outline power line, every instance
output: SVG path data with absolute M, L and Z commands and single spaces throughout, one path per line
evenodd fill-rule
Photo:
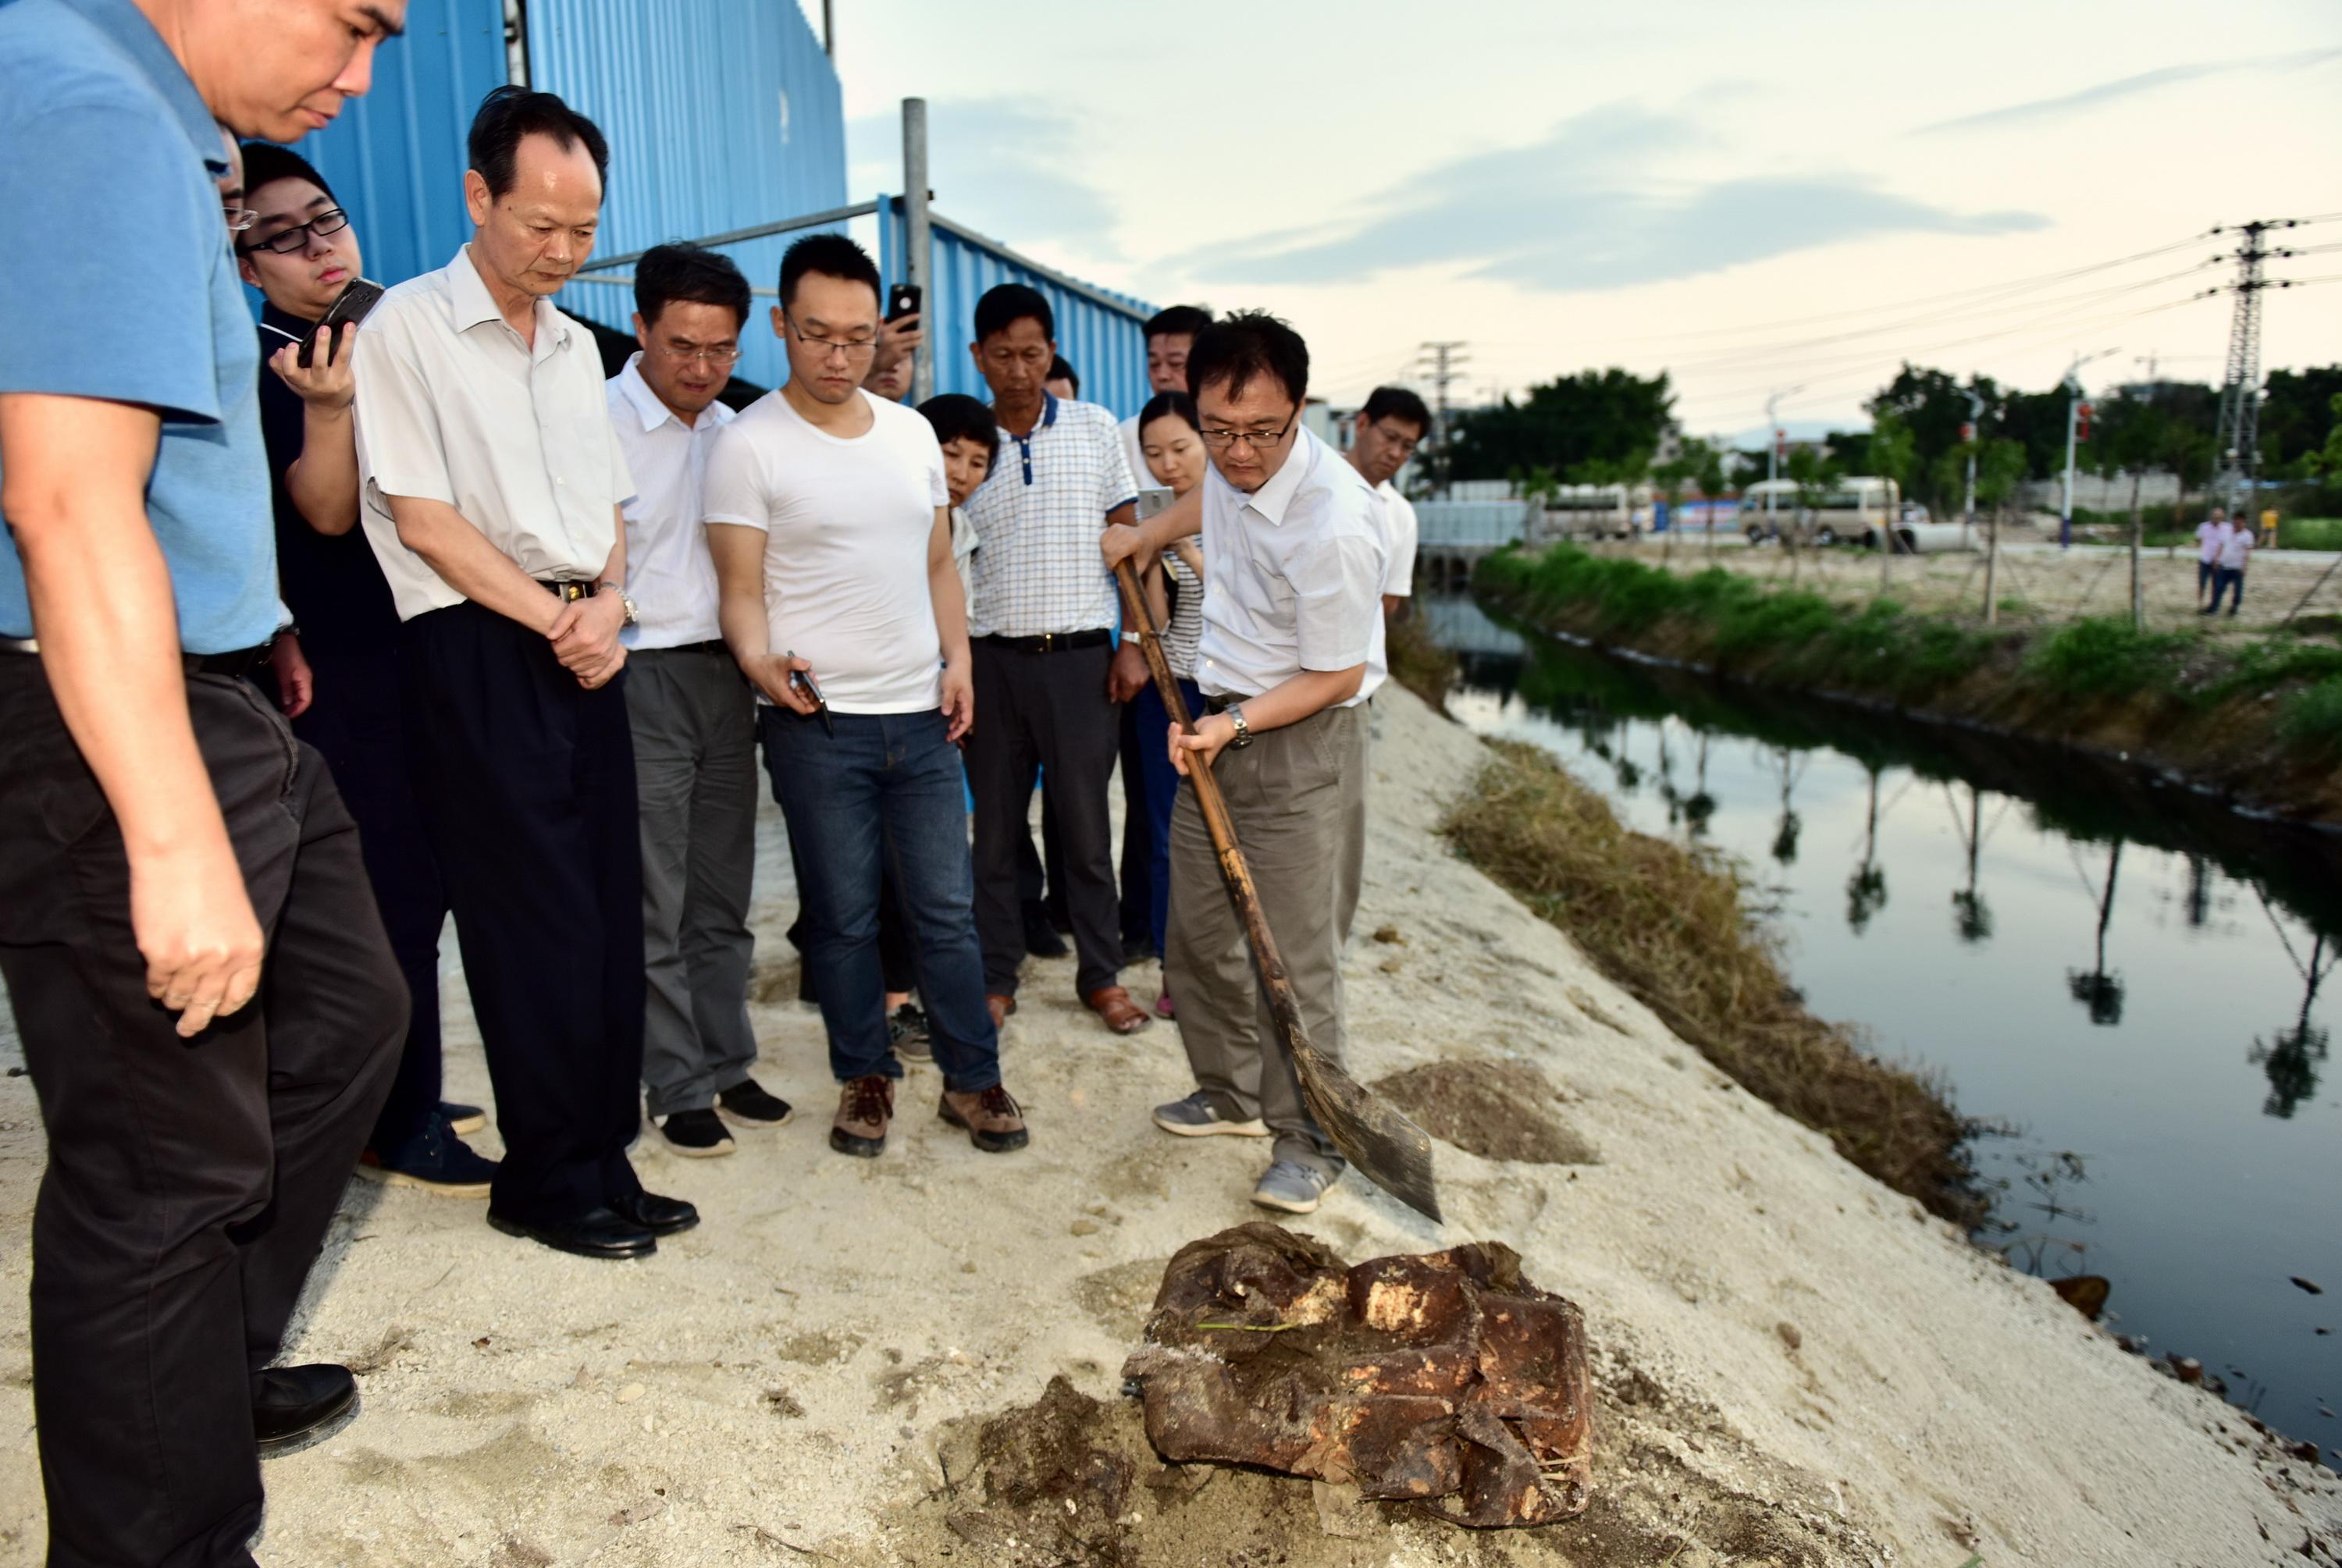
M 1427 360 L 1435 366 L 1429 378 L 1435 386 L 1435 420 L 1438 434 L 1438 444 L 1441 456 L 1442 490 L 1445 494 L 1449 473 L 1452 438 L 1449 418 L 1449 386 L 1464 378 L 1459 367 L 1470 359 L 1462 351 L 1467 346 L 1465 340 L 1426 341 L 1420 347 L 1418 364 Z
M 2237 280 L 2229 287 L 2236 296 L 2214 447 L 2221 462 L 2220 485 L 2234 504 L 2242 505 L 2255 488 L 2259 460 L 2258 435 L 2262 350 L 2262 295 L 2269 286 L 2263 271 L 2273 253 L 2264 241 L 2271 230 L 2297 226 L 2298 220 L 2257 220 L 2237 226 L 2243 241 L 2232 255 L 2237 265 Z

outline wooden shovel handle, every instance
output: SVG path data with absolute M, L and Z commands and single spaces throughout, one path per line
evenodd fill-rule
M 1298 1002 L 1265 915 L 1222 794 L 1209 765 L 1194 757 L 1186 774 L 1216 853 L 1231 902 L 1246 931 L 1255 956 L 1273 1020 L 1282 1041 L 1306 1071 L 1320 1060 L 1301 1017 Z M 1126 558 L 1114 567 L 1124 602 L 1126 626 L 1138 627 L 1141 649 L 1167 712 L 1184 734 L 1194 734 L 1196 729 L 1160 644 L 1159 634 L 1146 607 L 1131 562 Z

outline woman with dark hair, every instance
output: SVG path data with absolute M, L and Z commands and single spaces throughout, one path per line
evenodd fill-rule
M 1202 696 L 1193 674 L 1202 626 L 1203 563 L 1196 537 L 1179 539 L 1147 572 L 1143 584 L 1150 614 L 1162 632 L 1162 646 L 1191 715 L 1201 711 Z M 1207 464 L 1192 398 L 1185 392 L 1157 393 L 1144 407 L 1136 423 L 1140 449 L 1153 482 L 1183 497 L 1201 481 Z M 1156 952 L 1162 951 L 1167 925 L 1169 875 L 1169 827 L 1179 780 L 1164 747 L 1149 745 L 1140 749 L 1146 761 L 1146 791 L 1152 833 L 1152 933 Z M 1135 699 L 1138 734 L 1152 736 L 1167 731 L 1171 719 L 1160 694 L 1150 682 Z M 1166 989 L 1154 1004 L 1158 1016 L 1173 1016 L 1173 1001 Z

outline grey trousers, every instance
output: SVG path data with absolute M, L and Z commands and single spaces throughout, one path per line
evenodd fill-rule
M 1365 839 L 1368 711 L 1361 705 L 1325 710 L 1298 724 L 1262 734 L 1247 748 L 1224 748 L 1214 770 L 1314 1045 L 1338 1063 L 1345 1046 L 1340 960 L 1358 900 Z M 1276 1136 L 1274 1156 L 1338 1175 L 1345 1166 L 1306 1108 L 1289 1055 L 1280 1045 L 1192 788 L 1182 785 L 1172 816 L 1166 984 L 1176 1004 L 1176 1020 L 1196 1083 L 1223 1117 L 1264 1120 Z
M 648 1113 L 655 1117 L 713 1106 L 716 1094 L 746 1080 L 758 1053 L 746 1007 L 754 943 L 746 923 L 752 884 L 757 791 L 753 693 L 727 652 L 696 646 L 634 652 L 627 662 L 626 692 L 639 795 L 647 997 L 643 1066 Z

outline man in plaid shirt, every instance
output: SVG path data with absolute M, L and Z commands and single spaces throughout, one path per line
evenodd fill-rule
M 1136 489 L 1114 417 L 1101 406 L 1055 397 L 1044 385 L 1056 353 L 1053 309 L 1041 293 L 1022 285 L 1001 285 L 978 300 L 972 355 L 991 392 L 1000 436 L 998 461 L 964 508 L 983 544 L 974 560 L 971 640 L 978 719 L 965 748 L 975 804 L 976 910 L 989 1004 L 996 1021 L 1015 1011 L 1018 968 L 1027 953 L 1016 888 L 1016 843 L 1024 834 L 1037 773 L 1046 772 L 1063 840 L 1067 897 L 1077 957 L 1076 993 L 1114 1033 L 1133 1034 L 1150 1021 L 1117 981 L 1122 951 L 1106 794 L 1118 748 L 1117 706 L 1145 684 L 1147 672 L 1136 645 L 1116 645 L 1116 588 L 1099 564 L 1098 541 L 1106 524 L 1133 521 Z

